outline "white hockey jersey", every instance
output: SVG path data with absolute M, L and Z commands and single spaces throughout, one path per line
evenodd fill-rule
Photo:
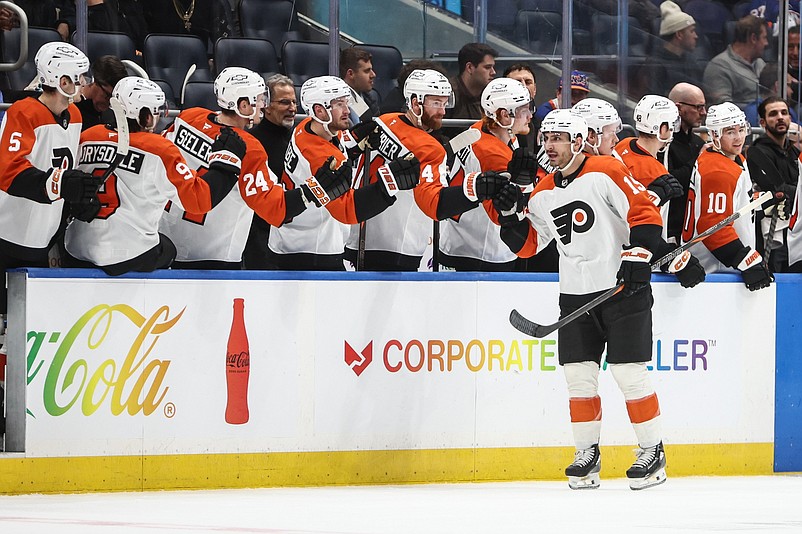
M 700 154 L 692 172 L 682 236 L 685 243 L 694 236 L 716 224 L 751 201 L 752 184 L 748 168 L 743 157 L 739 154 L 734 161 L 711 148 Z M 693 252 L 707 272 L 738 272 L 734 269 L 724 265 L 710 252 L 737 239 L 744 245 L 754 248 L 756 243 L 755 225 L 753 216 L 739 218 L 733 223 L 710 236 L 702 242 L 704 246 L 695 246 Z
M 76 106 L 70 105 L 65 116 L 69 117 L 68 121 L 60 124 L 49 109 L 36 98 L 26 98 L 14 103 L 5 114 L 0 125 L 0 239 L 31 249 L 46 249 L 57 231 L 61 220 L 64 202 L 60 199 L 52 203 L 42 203 L 26 198 L 11 195 L 7 192 L 16 179 L 24 180 L 20 173 L 33 168 L 44 171 L 57 167 L 65 169 L 75 168 L 81 129 L 81 116 Z
M 278 226 L 284 221 L 286 210 L 284 191 L 267 165 L 267 155 L 261 143 L 245 130 L 234 128 L 246 144 L 246 150 L 238 183 L 223 200 L 205 215 L 194 214 L 172 204 L 167 206 L 161 220 L 159 230 L 172 240 L 177 250 L 176 261 L 186 262 L 211 260 L 232 263 L 241 262 L 254 211 L 263 219 L 273 226 Z M 216 114 L 203 108 L 192 108 L 182 112 L 164 135 L 175 143 L 191 168 L 202 174 L 207 170 L 209 151 L 222 126 L 215 120 Z
M 158 227 L 166 202 L 171 201 L 177 208 L 194 213 L 205 213 L 211 209 L 210 187 L 189 167 L 176 146 L 167 139 L 151 132 L 137 132 L 130 135 L 130 149 L 128 154 L 109 177 L 99 192 L 101 207 L 96 218 L 89 223 L 77 220 L 70 222 L 65 235 L 65 247 L 73 257 L 101 266 L 112 265 L 135 258 L 159 244 Z M 82 133 L 78 167 L 86 172 L 102 175 L 115 157 L 117 133 L 100 124 Z
M 483 201 L 483 208 L 469 210 L 459 216 L 457 220 L 447 219 L 440 224 L 440 250 L 451 257 L 466 258 L 492 263 L 507 263 L 515 260 L 516 256 L 501 239 L 497 222 L 498 216 L 492 206 L 492 201 Z M 470 127 L 482 132 L 481 139 L 457 153 L 453 169 L 451 169 L 451 185 L 461 184 L 465 175 L 472 172 L 493 171 L 501 172 L 506 171 L 508 162 L 512 156 L 512 150 L 518 147 L 517 139 L 513 137 L 511 147 L 492 134 L 482 130 L 482 122 L 480 121 Z
M 555 238 L 560 255 L 560 293 L 580 295 L 606 290 L 615 285 L 622 247 L 629 243 L 630 229 L 641 224 L 661 226 L 660 214 L 645 192 L 645 188 L 631 176 L 621 161 L 609 156 L 587 156 L 579 170 L 571 180 L 560 177 L 560 183 L 555 185 L 555 174 L 550 174 L 537 184 L 528 204 L 530 226 L 528 239 L 517 255 L 526 258 L 546 247 Z
M 787 242 L 789 257 L 788 264 L 792 265 L 797 262 L 802 261 L 802 221 L 800 221 L 800 191 L 802 188 L 802 180 L 799 180 L 797 185 L 794 203 L 789 223 L 789 229 L 787 235 Z M 799 161 L 800 171 L 802 171 L 802 153 Z

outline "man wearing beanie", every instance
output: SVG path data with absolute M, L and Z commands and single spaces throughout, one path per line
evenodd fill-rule
M 701 86 L 702 70 L 694 58 L 690 56 L 696 47 L 697 41 L 696 24 L 694 19 L 689 15 L 683 12 L 675 2 L 668 0 L 660 4 L 661 20 L 659 32 L 663 41 L 662 46 L 658 46 L 640 69 L 638 76 L 641 92 L 648 94 L 667 95 L 668 91 L 678 83 L 685 82 Z

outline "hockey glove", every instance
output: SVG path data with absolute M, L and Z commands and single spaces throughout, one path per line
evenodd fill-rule
M 642 247 L 637 247 L 625 246 L 621 253 L 621 264 L 617 274 L 617 281 L 624 284 L 623 292 L 624 296 L 630 296 L 645 288 L 649 285 L 651 277 L 651 268 L 649 263 L 652 257 L 652 253 L 648 250 Z
M 374 120 L 367 120 L 359 123 L 350 128 L 349 132 L 351 136 L 356 141 L 357 145 L 362 153 L 367 148 L 373 149 L 375 150 L 379 148 L 381 135 L 379 126 Z
M 741 271 L 743 280 L 748 290 L 753 291 L 769 287 L 774 278 L 769 271 L 759 252 L 749 247 L 744 247 L 743 252 L 738 255 L 743 257 L 737 265 L 737 269 Z
M 71 169 L 67 170 L 59 169 L 53 169 L 46 182 L 47 194 L 52 202 L 62 197 L 66 202 L 87 203 L 97 199 L 97 192 L 102 184 L 102 178 L 77 170 Z
M 350 189 L 352 180 L 352 169 L 351 165 L 348 161 L 344 162 L 338 167 L 334 157 L 330 156 L 316 172 L 314 176 L 306 180 L 306 182 L 300 186 L 307 203 L 314 203 L 315 206 L 322 207 L 331 201 L 343 195 Z
M 74 203 L 69 203 L 69 213 L 76 219 L 88 223 L 95 219 L 101 208 L 101 204 L 97 197 L 86 202 Z
M 795 191 L 796 187 L 788 184 L 784 184 L 777 187 L 778 191 L 774 193 L 774 197 L 769 201 L 763 204 L 764 215 L 768 217 L 772 216 L 777 209 L 778 218 L 782 220 L 787 220 L 790 216 L 793 206 L 793 200 L 795 196 Z
M 661 270 L 668 273 L 675 274 L 683 288 L 692 288 L 705 280 L 706 274 L 704 269 L 696 257 L 686 250 L 668 263 L 662 266 Z
M 240 174 L 242 158 L 246 155 L 246 145 L 243 139 L 230 127 L 223 127 L 219 134 L 211 146 L 209 158 L 209 169 L 216 169 L 223 172 L 232 173 L 236 175 Z
M 684 190 L 681 184 L 670 174 L 665 174 L 654 179 L 647 187 L 647 194 L 656 206 L 662 206 L 671 199 L 680 197 L 684 194 Z
M 509 183 L 504 186 L 493 200 L 493 205 L 498 213 L 498 221 L 501 226 L 511 225 L 523 220 L 524 216 L 525 198 L 519 186 L 513 183 Z
M 420 176 L 420 161 L 410 152 L 405 156 L 392 161 L 378 168 L 377 176 L 379 180 L 384 186 L 384 190 L 390 197 L 394 196 L 401 190 L 408 190 L 413 188 L 418 185 Z
M 480 173 L 470 173 L 466 175 L 463 184 L 463 192 L 468 199 L 474 202 L 481 200 L 489 200 L 495 197 L 499 192 L 509 181 L 510 175 L 506 173 L 499 173 L 492 171 L 487 171 Z
M 534 154 L 523 147 L 521 147 L 513 151 L 511 160 L 508 162 L 507 170 L 511 177 L 511 181 L 521 186 L 532 185 L 538 169 L 538 163 Z

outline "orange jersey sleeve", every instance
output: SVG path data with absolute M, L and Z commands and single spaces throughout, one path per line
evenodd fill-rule
M 419 184 L 413 190 L 415 200 L 420 209 L 431 219 L 437 220 L 437 211 L 439 196 L 445 177 L 440 174 L 445 167 L 446 151 L 436 140 L 427 134 L 425 142 L 416 147 L 415 155 L 420 162 L 421 171 Z
M 636 138 L 626 138 L 618 143 L 615 149 L 623 161 L 632 176 L 646 188 L 656 179 L 669 173 L 663 164 L 639 145 Z
M 246 153 L 243 159 L 238 185 L 241 196 L 247 205 L 260 217 L 273 226 L 279 226 L 284 222 L 286 215 L 285 190 L 277 183 L 277 179 L 267 167 L 267 155 L 262 144 L 246 131 L 236 128 L 237 132 L 246 143 Z

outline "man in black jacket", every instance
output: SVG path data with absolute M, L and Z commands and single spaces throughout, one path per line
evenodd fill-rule
M 772 272 L 788 272 L 788 253 L 786 240 L 788 228 L 788 217 L 793 203 L 799 176 L 798 161 L 801 152 L 786 138 L 791 118 L 787 102 L 779 97 L 768 97 L 758 107 L 759 123 L 765 130 L 765 135 L 758 138 L 748 152 L 747 161 L 752 181 L 760 191 L 782 192 L 786 199 L 776 207 L 777 213 L 757 221 L 758 248 L 763 240 L 764 251 L 770 238 L 771 254 L 762 254 L 768 258 L 769 267 Z M 772 236 L 770 229 L 774 221 L 774 231 Z
M 700 126 L 706 117 L 706 104 L 704 94 L 700 88 L 688 83 L 677 83 L 670 92 L 668 98 L 677 105 L 680 118 L 680 128 L 674 132 L 673 139 L 669 146 L 668 162 L 667 169 L 683 187 L 683 196 L 670 199 L 667 232 L 669 240 L 673 238 L 679 244 L 683 224 L 691 175 L 696 159 L 705 143 L 701 137 L 694 133 L 693 129 Z

